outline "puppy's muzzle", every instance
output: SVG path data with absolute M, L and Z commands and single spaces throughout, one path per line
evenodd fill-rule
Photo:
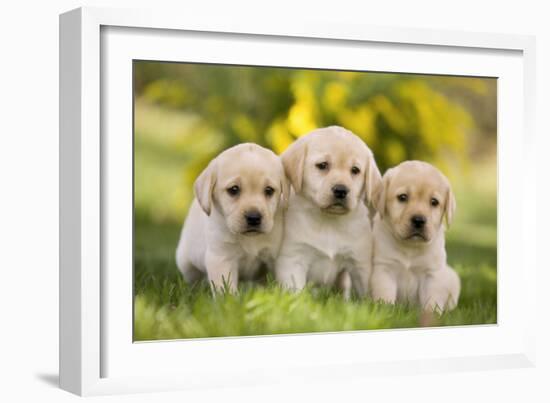
M 260 228 L 262 222 L 262 218 L 263 218 L 261 213 L 257 211 L 249 211 L 244 214 L 244 215 L 247 225 L 250 229 L 259 229 L 259 226 Z
M 345 199 L 349 191 L 348 187 L 344 185 L 338 184 L 333 186 L 331 190 L 332 190 L 333 194 L 336 199 L 341 200 Z

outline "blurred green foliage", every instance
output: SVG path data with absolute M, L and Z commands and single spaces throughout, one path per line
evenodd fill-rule
M 193 181 L 210 160 L 222 150 L 241 142 L 254 142 L 280 153 L 298 137 L 316 128 L 336 124 L 346 127 L 362 138 L 373 151 L 381 171 L 408 159 L 422 159 L 433 163 L 448 174 L 456 166 L 460 172 L 469 170 L 473 156 L 494 152 L 496 140 L 496 79 L 385 73 L 315 70 L 136 61 L 134 65 L 136 152 L 136 206 L 138 215 L 142 213 L 155 219 L 175 219 L 173 211 L 178 211 L 180 220 L 190 202 Z M 139 186 L 145 180 L 147 185 Z

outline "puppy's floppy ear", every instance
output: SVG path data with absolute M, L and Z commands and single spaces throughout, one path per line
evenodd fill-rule
M 288 147 L 281 155 L 281 157 L 285 173 L 287 177 L 297 193 L 301 191 L 303 179 L 304 164 L 305 162 L 307 151 L 307 142 L 305 138 L 300 138 Z
M 216 159 L 213 159 L 208 165 L 202 172 L 196 180 L 194 184 L 194 189 L 195 195 L 203 211 L 208 215 L 210 215 L 211 211 L 213 192 L 216 181 L 216 165 L 217 167 Z
M 290 182 L 284 173 L 281 182 L 281 204 L 284 210 L 288 207 L 288 203 L 290 195 Z
M 453 220 L 456 209 L 456 200 L 453 192 L 450 186 L 451 185 L 449 185 L 447 193 L 444 211 L 444 214 L 447 228 L 449 228 Z
M 389 186 L 390 180 L 393 174 L 393 168 L 386 171 L 379 184 L 374 190 L 372 198 L 372 205 L 380 215 L 383 219 L 386 211 L 386 193 Z
M 382 184 L 382 177 L 378 168 L 372 152 L 371 152 L 368 159 L 365 171 L 365 201 L 368 206 L 374 206 L 374 195 L 376 191 Z

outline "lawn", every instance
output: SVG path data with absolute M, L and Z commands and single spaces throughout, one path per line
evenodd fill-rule
M 174 254 L 181 226 L 173 224 L 154 224 L 142 219 L 135 223 L 135 306 L 134 337 L 135 341 L 185 338 L 336 331 L 341 330 L 359 330 L 496 323 L 497 308 L 496 273 L 496 210 L 493 189 L 473 184 L 465 197 L 458 196 L 460 209 L 454 226 L 449 232 L 447 245 L 449 261 L 459 274 L 462 282 L 462 290 L 458 308 L 449 313 L 427 317 L 413 306 L 398 305 L 392 306 L 354 298 L 347 302 L 337 293 L 328 289 L 312 287 L 296 294 L 285 292 L 270 278 L 263 284 L 241 284 L 238 295 L 223 295 L 213 298 L 206 282 L 191 287 L 184 282 L 175 265 Z M 483 177 L 477 177 L 479 184 L 483 184 Z

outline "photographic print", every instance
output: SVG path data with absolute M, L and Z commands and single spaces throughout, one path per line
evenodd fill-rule
M 134 341 L 325 332 L 489 324 L 497 323 L 497 78 L 210 64 L 133 60 L 134 121 L 134 277 Z

